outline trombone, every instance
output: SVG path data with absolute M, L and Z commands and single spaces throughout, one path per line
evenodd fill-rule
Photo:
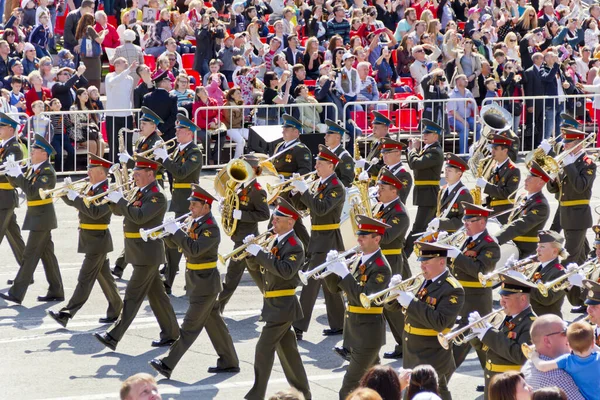
M 534 265 L 537 269 L 537 256 L 538 255 L 534 254 L 522 260 L 518 261 L 511 265 L 507 263 L 504 267 L 498 269 L 486 274 L 479 272 L 478 277 L 479 281 L 484 288 L 488 282 L 499 283 L 499 275 L 507 272 L 512 270 L 524 273 L 526 275 L 530 275 L 530 269 L 533 269 Z
M 270 193 L 278 190 L 278 194 L 286 192 L 292 190 L 291 183 L 304 179 L 306 179 L 307 186 L 313 183 L 320 178 L 316 177 L 312 178 L 312 175 L 316 175 L 316 171 L 311 171 L 311 172 L 295 177 L 293 177 L 277 184 L 271 185 L 267 182 L 267 191 Z
M 139 153 L 134 154 L 134 158 L 137 157 L 144 157 L 149 158 L 150 156 L 156 148 L 163 147 L 168 151 L 176 147 L 177 146 L 176 142 L 177 138 L 173 138 L 166 141 L 159 142 L 155 144 L 155 146 L 149 149 Z
M 318 266 L 307 272 L 299 271 L 298 275 L 303 285 L 307 285 L 309 279 L 312 278 L 317 279 L 321 279 L 331 274 L 331 272 L 326 270 L 326 268 L 336 262 L 343 262 L 347 265 L 350 265 L 360 258 L 358 258 L 360 246 L 358 245 L 351 249 L 339 254 L 337 258 L 333 260 L 324 263 Z M 346 259 L 346 257 L 354 253 L 354 255 L 350 259 Z
M 219 261 L 224 265 L 226 264 L 227 260 L 231 259 L 237 261 L 245 259 L 249 253 L 245 250 L 252 244 L 256 244 L 262 247 L 265 247 L 269 245 L 275 236 L 271 227 L 271 229 L 257 236 L 249 242 L 242 245 L 234 249 L 230 253 L 223 255 L 219 254 L 218 257 Z
M 424 278 L 422 273 L 415 276 L 402 281 L 397 284 L 396 285 L 370 295 L 366 295 L 365 293 L 361 293 L 359 297 L 361 304 L 365 309 L 369 309 L 372 304 L 379 306 L 390 303 L 398 297 L 397 295 L 390 295 L 389 293 L 394 290 L 398 290 L 408 292 L 413 292 L 418 289 L 422 285 Z
M 488 322 L 495 327 L 502 323 L 505 317 L 505 313 L 504 309 L 498 309 L 465 326 L 457 328 L 446 334 L 438 333 L 438 340 L 440 344 L 444 349 L 448 350 L 451 344 L 453 343 L 460 346 L 468 342 L 477 336 L 477 335 L 471 332 L 470 334 L 466 334 L 468 331 L 480 324 Z
M 588 276 L 595 271 L 598 266 L 598 261 L 597 257 L 596 257 L 576 267 L 569 270 L 563 275 L 549 282 L 544 283 L 540 282 L 537 283 L 537 287 L 540 293 L 544 297 L 548 297 L 549 291 L 557 292 L 563 290 L 567 289 L 570 285 L 568 278 L 572 276 L 581 272 L 586 276 Z
M 157 240 L 165 237 L 171 234 L 163 230 L 169 223 L 173 222 L 177 223 L 180 229 L 182 225 L 185 225 L 185 223 L 179 225 L 179 222 L 187 218 L 191 217 L 191 212 L 183 215 L 177 218 L 173 219 L 170 218 L 164 222 L 160 225 L 150 229 L 146 229 L 140 228 L 139 231 L 141 237 L 143 241 L 147 242 L 149 239 L 153 240 Z
M 88 185 L 89 178 L 87 177 L 82 179 L 52 189 L 45 190 L 42 188 L 39 189 L 39 194 L 42 200 L 51 197 L 56 199 L 66 195 L 69 190 L 74 190 L 83 193 Z

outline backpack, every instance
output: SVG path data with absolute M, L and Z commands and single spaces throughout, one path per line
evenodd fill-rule
M 81 48 L 81 52 L 83 56 L 89 58 L 93 58 L 100 57 L 102 53 L 102 49 L 100 44 L 94 40 L 91 40 L 86 37 L 85 36 L 82 40 Z

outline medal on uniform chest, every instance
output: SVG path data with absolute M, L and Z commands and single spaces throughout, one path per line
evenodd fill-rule
M 278 254 L 279 249 L 277 248 L 279 247 L 275 246 L 273 248 L 272 246 L 271 253 L 272 255 L 279 259 Z
M 535 282 L 536 282 L 542 279 L 542 276 L 540 272 L 536 272 L 536 274 L 535 272 L 532 279 L 534 283 Z
M 287 154 L 285 157 L 285 162 L 290 163 L 291 163 L 293 158 L 291 154 Z
M 421 301 L 426 295 L 427 295 L 428 291 L 426 287 L 424 287 L 418 291 L 417 296 Z
M 141 148 L 141 150 L 147 150 L 148 148 L 148 144 L 146 143 L 144 143 Z

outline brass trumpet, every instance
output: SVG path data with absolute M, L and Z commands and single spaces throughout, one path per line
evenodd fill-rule
M 259 235 L 250 241 L 234 249 L 229 253 L 225 255 L 218 254 L 218 259 L 224 266 L 230 258 L 235 261 L 238 261 L 246 258 L 249 253 L 245 251 L 251 244 L 256 244 L 264 248 L 264 247 L 268 246 L 275 236 L 273 233 L 272 229 L 271 229 Z
M 536 270 L 534 269 L 537 268 L 537 256 L 538 255 L 534 254 L 522 260 L 518 261 L 512 265 L 506 265 L 503 267 L 486 274 L 479 273 L 478 278 L 481 285 L 485 287 L 489 281 L 490 282 L 499 283 L 499 275 L 507 272 L 512 270 L 524 273 L 526 275 L 530 275 L 532 270 Z
M 267 183 L 267 192 L 271 193 L 277 190 L 279 194 L 292 190 L 291 183 L 298 180 L 307 179 L 307 184 L 311 184 L 315 182 L 319 177 L 312 178 L 312 175 L 316 175 L 316 170 L 308 173 L 301 175 L 297 177 L 293 177 L 282 182 L 277 184 L 271 185 Z M 309 177 L 312 179 L 308 179 Z
M 150 229 L 146 229 L 140 228 L 139 232 L 141 237 L 143 241 L 147 242 L 149 239 L 153 240 L 157 240 L 165 237 L 170 234 L 164 230 L 166 225 L 172 222 L 178 223 L 183 220 L 187 218 L 191 217 L 191 212 L 183 215 L 179 217 L 174 219 L 170 219 L 166 221 L 160 225 Z
M 532 344 L 532 345 L 526 344 L 528 343 L 523 343 L 521 346 L 521 350 L 523 354 L 527 359 L 531 359 L 532 354 L 536 351 L 536 346 Z
M 176 139 L 177 138 L 173 138 L 166 141 L 156 143 L 155 146 L 149 149 L 139 153 L 134 154 L 134 158 L 137 157 L 143 157 L 150 158 L 150 157 L 155 149 L 161 147 L 165 147 L 167 151 L 171 150 L 177 146 Z
M 451 343 L 461 346 L 477 336 L 473 333 L 466 335 L 465 333 L 480 324 L 488 322 L 493 326 L 496 327 L 503 322 L 505 315 L 504 309 L 498 309 L 465 326 L 453 330 L 446 334 L 438 333 L 438 340 L 441 346 L 446 350 L 450 348 Z
M 83 201 L 85 205 L 89 208 L 92 204 L 97 206 L 107 204 L 108 200 L 104 198 L 111 192 L 123 189 L 126 189 L 123 194 L 124 198 L 127 199 L 131 195 L 136 192 L 137 192 L 138 188 L 136 187 L 128 189 L 131 183 L 128 182 L 121 185 L 115 185 L 111 187 L 105 192 L 92 196 L 83 197 Z
M 358 258 L 360 246 L 358 245 L 351 249 L 344 252 L 338 255 L 338 258 L 324 263 L 316 267 L 311 270 L 306 272 L 300 271 L 298 273 L 300 279 L 303 285 L 307 285 L 309 278 L 319 279 L 323 278 L 331 274 L 331 272 L 325 270 L 330 265 L 336 262 L 343 262 L 347 265 L 353 264 Z M 350 259 L 346 259 L 346 257 L 354 253 L 355 253 Z
M 537 283 L 537 287 L 541 295 L 548 298 L 549 291 L 557 292 L 563 290 L 567 289 L 570 285 L 568 278 L 573 275 L 577 274 L 581 272 L 586 276 L 588 276 L 595 271 L 598 266 L 598 261 L 597 257 L 596 257 L 568 271 L 563 275 L 549 282 L 544 283 L 540 282 Z
M 9 165 L 9 163 L 15 163 L 21 167 L 21 168 L 26 167 L 30 165 L 30 160 L 29 158 L 16 161 L 15 161 L 13 156 L 9 156 L 9 157 L 6 161 L 6 162 L 1 165 L 0 166 L 0 176 L 4 176 L 5 172 Z
M 55 198 L 59 198 L 66 195 L 69 190 L 74 190 L 83 193 L 88 185 L 89 178 L 87 177 L 82 179 L 52 189 L 45 190 L 41 188 L 39 190 L 39 194 L 41 199 L 45 199 L 49 197 Z
M 370 295 L 366 295 L 365 293 L 361 293 L 359 297 L 361 304 L 365 309 L 369 309 L 372 304 L 379 306 L 390 303 L 398 297 L 397 295 L 388 295 L 393 290 L 398 290 L 408 292 L 413 292 L 418 289 L 419 289 L 423 282 L 424 278 L 422 272 L 417 275 L 400 282 L 396 285 Z

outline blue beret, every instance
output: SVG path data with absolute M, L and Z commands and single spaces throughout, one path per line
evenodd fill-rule
M 199 127 L 183 114 L 177 114 L 177 123 L 175 127 L 176 129 L 185 128 L 189 129 L 193 132 L 197 132 L 199 129 Z
M 284 114 L 282 117 L 284 122 L 283 123 L 283 127 L 290 127 L 295 128 L 302 132 L 302 123 L 292 116 L 288 114 Z
M 428 119 L 422 119 L 421 121 L 423 132 L 424 133 L 435 133 L 439 135 L 442 131 L 442 127 L 436 123 Z
M 146 121 L 151 122 L 157 125 L 163 123 L 164 121 L 155 113 L 150 109 L 149 108 L 144 106 L 141 109 L 142 114 L 140 118 L 140 121 Z
M 0 126 L 10 126 L 15 129 L 17 129 L 19 122 L 15 120 L 7 114 L 0 112 Z
M 341 126 L 332 120 L 326 119 L 325 122 L 328 128 L 327 132 L 325 133 L 330 134 L 339 134 L 343 136 L 343 135 L 348 132 Z
M 390 119 L 379 112 L 375 111 L 372 112 L 374 118 L 372 122 L 374 124 L 384 125 L 388 126 L 388 127 L 392 125 L 392 121 Z
M 46 141 L 44 137 L 40 135 L 36 134 L 35 135 L 35 141 L 32 146 L 34 148 L 42 149 L 43 150 L 50 156 L 54 155 L 55 151 L 52 145 Z

